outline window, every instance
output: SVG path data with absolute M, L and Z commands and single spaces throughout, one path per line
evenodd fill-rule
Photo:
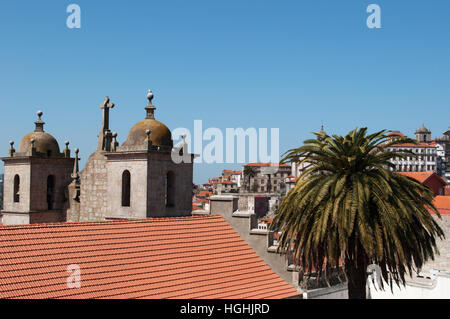
M 171 171 L 169 171 L 166 176 L 166 207 L 173 207 L 175 203 L 175 174 Z
M 48 210 L 50 210 L 54 209 L 54 202 L 55 184 L 55 178 L 53 175 L 49 175 L 47 179 L 47 202 Z
M 131 183 L 131 179 L 130 172 L 127 170 L 125 170 L 122 175 L 122 206 L 125 207 L 130 207 L 130 195 Z
M 19 202 L 20 200 L 20 193 L 19 195 L 20 189 L 20 179 L 19 175 L 15 175 L 14 180 L 14 184 L 13 201 L 15 202 Z

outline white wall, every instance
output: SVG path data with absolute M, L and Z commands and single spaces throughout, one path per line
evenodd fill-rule
M 370 283 L 370 293 L 372 299 L 450 299 L 450 275 L 444 274 L 439 274 L 433 279 L 427 279 L 421 280 L 422 284 L 413 284 L 415 283 L 407 284 L 404 288 L 400 288 L 395 285 L 392 294 L 390 288 L 385 286 L 385 291 L 375 290 L 372 283 Z

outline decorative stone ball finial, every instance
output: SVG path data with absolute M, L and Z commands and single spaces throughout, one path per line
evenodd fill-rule
M 112 138 L 117 138 L 118 135 L 117 132 L 113 132 L 112 136 L 114 137 Z
M 38 119 L 39 120 L 35 121 L 35 132 L 43 132 L 44 130 L 44 126 L 45 122 L 43 122 L 41 118 L 43 114 L 43 113 L 40 109 L 37 113 L 38 117 Z
M 147 95 L 147 100 L 148 98 L 150 105 L 152 101 L 154 97 L 154 96 L 153 92 L 149 89 Z
M 76 148 L 75 151 L 76 155 L 80 154 L 79 153 L 79 148 Z
M 11 147 L 12 148 L 14 144 L 14 141 L 10 141 L 9 143 Z
M 69 141 L 65 141 L 66 148 L 69 146 L 70 142 Z
M 152 130 L 148 129 L 146 131 L 147 138 L 149 139 L 150 137 L 151 131 Z
M 30 141 L 32 147 L 34 147 L 35 140 L 33 137 Z

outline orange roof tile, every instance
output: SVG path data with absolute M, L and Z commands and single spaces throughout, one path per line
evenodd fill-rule
M 450 196 L 436 196 L 433 203 L 438 210 L 441 215 L 450 215 Z
M 80 299 L 93 298 L 240 298 L 285 298 L 299 295 L 294 287 L 282 280 L 231 227 L 221 216 L 215 215 L 200 216 L 76 223 L 67 223 L 9 226 L 0 227 L 0 273 L 0 297 L 5 298 L 76 298 Z M 81 288 L 67 288 L 68 266 L 75 264 L 81 268 Z
M 267 167 L 272 166 L 277 167 L 275 166 L 284 167 L 291 167 L 290 165 L 286 164 L 270 163 L 250 163 L 245 165 L 246 166 L 263 167 Z
M 392 132 L 388 133 L 388 136 L 396 136 L 405 137 L 405 135 L 403 133 L 399 132 Z
M 414 148 L 415 147 L 432 148 L 436 146 L 436 144 L 434 143 L 429 143 L 431 144 L 425 143 L 416 143 L 418 144 L 410 143 L 405 143 L 403 144 L 398 144 L 388 146 L 390 147 L 410 147 Z
M 421 183 L 423 183 L 435 173 L 434 171 L 427 171 L 425 172 L 396 172 L 399 174 L 410 177 L 415 179 Z

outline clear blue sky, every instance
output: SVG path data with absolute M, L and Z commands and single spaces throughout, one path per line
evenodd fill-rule
M 156 117 L 171 128 L 182 127 L 192 128 L 194 119 L 202 119 L 204 127 L 232 128 L 241 127 L 280 127 L 280 151 L 297 146 L 323 123 L 328 133 L 343 134 L 356 126 L 368 126 L 370 131 L 382 129 L 397 129 L 411 136 L 422 123 L 432 130 L 433 137 L 440 136 L 450 124 L 450 0 L 378 0 L 366 1 L 352 0 L 264 1 L 260 0 L 194 1 L 124 1 L 82 0 L 34 1 L 2 0 L 0 7 L 0 154 L 5 156 L 9 147 L 8 140 L 14 140 L 17 148 L 23 135 L 33 130 L 37 110 L 42 108 L 47 131 L 57 138 L 62 148 L 66 139 L 71 140 L 71 147 L 79 147 L 84 161 L 95 150 L 101 119 L 99 105 L 108 94 L 116 105 L 111 114 L 111 129 L 119 133 L 119 141 L 123 143 L 130 127 L 145 117 L 146 91 L 149 87 L 155 92 Z M 238 169 L 241 165 L 203 165 L 195 165 L 195 182 L 204 182 L 209 177 L 219 175 L 223 168 Z M 66 8 L 71 2 L 80 5 L 82 12 L 82 27 L 78 30 L 66 28 Z M 381 6 L 382 29 L 368 29 L 366 25 L 366 8 L 371 2 Z

